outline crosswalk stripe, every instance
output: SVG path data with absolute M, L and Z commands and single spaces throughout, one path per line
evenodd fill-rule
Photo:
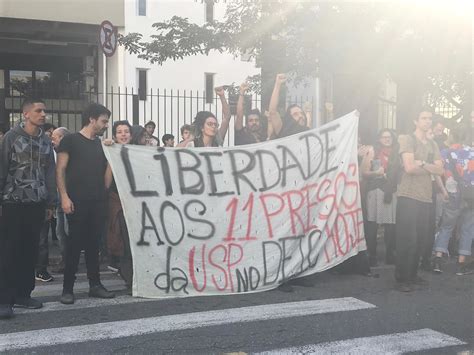
M 100 299 L 94 298 L 80 299 L 76 300 L 74 304 L 70 305 L 65 305 L 58 302 L 48 302 L 44 303 L 43 308 L 37 309 L 29 309 L 15 308 L 15 314 L 22 314 L 39 313 L 57 311 L 64 311 L 82 309 L 101 307 L 139 303 L 147 302 L 158 301 L 157 299 L 150 299 L 140 298 L 128 296 L 121 296 L 111 299 Z
M 57 328 L 43 329 L 14 333 L 8 333 L 0 335 L 0 352 L 38 347 L 72 343 L 77 343 L 120 338 L 147 334 L 237 323 L 287 318 L 337 312 L 377 308 L 375 305 L 350 297 L 340 298 L 306 301 L 265 305 L 190 313 L 120 321 Z
M 36 286 L 32 293 L 32 297 L 51 296 L 60 295 L 63 287 L 62 283 L 57 283 L 53 284 Z M 108 280 L 101 280 L 102 284 L 107 288 L 110 288 L 116 290 L 120 290 L 125 288 L 125 282 L 120 279 L 112 279 Z M 82 291 L 89 291 L 89 285 L 88 280 L 84 282 L 76 282 L 74 288 L 75 292 Z
M 458 339 L 442 333 L 429 329 L 422 329 L 412 331 L 369 337 L 364 337 L 297 347 L 283 349 L 279 349 L 255 354 L 256 355 L 293 354 L 349 354 L 354 355 L 359 354 L 363 355 L 372 354 L 388 354 L 392 355 L 452 346 L 466 345 L 466 343 Z

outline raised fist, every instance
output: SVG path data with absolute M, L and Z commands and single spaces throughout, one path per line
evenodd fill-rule
M 242 94 L 242 95 L 246 93 L 246 92 L 249 88 L 249 84 L 246 82 L 245 82 L 241 84 L 240 87 L 240 94 Z
M 287 78 L 285 74 L 281 73 L 279 74 L 277 74 L 276 78 L 276 82 L 280 84 L 284 83 L 285 81 L 286 83 Z
M 225 91 L 223 87 L 222 86 L 218 86 L 220 87 L 217 87 L 214 89 L 216 94 L 219 96 L 221 96 L 225 95 Z

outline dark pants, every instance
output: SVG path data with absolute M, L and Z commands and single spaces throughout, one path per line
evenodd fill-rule
M 16 297 L 29 297 L 35 286 L 35 266 L 38 255 L 38 247 L 40 231 L 45 219 L 45 205 L 42 203 L 33 203 L 31 204 L 4 204 L 2 207 L 2 212 L 0 232 L 0 304 L 12 304 Z
M 420 255 L 429 232 L 430 210 L 430 203 L 425 203 L 410 198 L 400 197 L 397 202 L 396 222 L 396 260 L 395 277 L 397 281 L 403 283 L 412 281 L 416 278 Z
M 51 229 L 54 237 L 55 233 L 56 222 L 53 218 L 52 219 L 44 222 L 40 233 L 38 253 L 38 261 L 36 267 L 36 272 L 42 272 L 46 271 L 49 264 L 49 230 Z
M 131 288 L 133 279 L 133 265 L 130 244 L 129 235 L 124 216 L 122 211 L 119 218 L 120 225 L 121 235 L 123 239 L 124 247 L 124 255 L 120 259 L 120 273 L 122 277 L 126 283 L 127 287 Z
M 377 254 L 376 256 L 377 246 L 377 236 L 378 224 L 375 222 L 367 222 L 367 231 L 366 236 L 367 248 L 369 255 L 370 260 L 374 261 L 377 260 Z M 384 236 L 386 252 L 385 255 L 386 261 L 393 260 L 395 253 L 395 224 L 384 224 Z
M 67 215 L 69 230 L 68 240 L 65 247 L 65 265 L 63 289 L 68 292 L 72 292 L 76 276 L 81 250 L 85 250 L 85 258 L 87 269 L 87 274 L 91 287 L 100 283 L 99 266 L 99 242 L 104 229 L 103 227 L 105 214 L 105 206 L 103 201 L 73 201 L 74 205 L 74 213 Z

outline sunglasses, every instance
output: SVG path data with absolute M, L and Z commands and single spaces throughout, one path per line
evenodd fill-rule
M 207 122 L 206 124 L 208 127 L 217 128 L 219 127 L 219 124 L 217 123 L 211 122 Z

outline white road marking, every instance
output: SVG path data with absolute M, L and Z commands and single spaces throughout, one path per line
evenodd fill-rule
M 377 308 L 375 305 L 349 297 L 341 298 L 307 301 L 275 304 L 190 313 L 102 323 L 68 327 L 43 329 L 21 332 L 4 334 L 0 335 L 0 352 L 64 344 L 86 342 L 127 337 L 155 333 L 229 324 L 306 316 L 319 314 Z
M 102 307 L 139 303 L 155 301 L 156 302 L 160 300 L 154 299 L 150 299 L 140 298 L 128 296 L 121 296 L 111 299 L 100 299 L 94 298 L 80 299 L 76 300 L 74 304 L 70 305 L 65 305 L 58 302 L 50 302 L 44 303 L 43 308 L 39 309 L 31 309 L 31 310 L 19 308 L 15 308 L 14 314 L 23 314 L 38 313 L 54 311 L 64 311 L 82 309 Z
M 291 348 L 281 349 L 258 353 L 258 355 L 291 354 L 338 354 L 365 355 L 372 354 L 377 355 L 382 354 L 386 355 L 388 354 L 393 355 L 411 352 L 452 346 L 465 345 L 466 343 L 458 339 L 442 333 L 429 329 L 421 329 L 407 332 L 376 336 L 350 339 Z

